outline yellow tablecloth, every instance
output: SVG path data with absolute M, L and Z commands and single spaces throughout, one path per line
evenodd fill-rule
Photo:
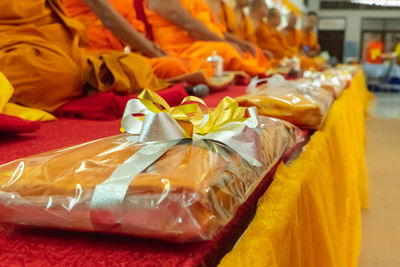
M 220 266 L 232 267 L 251 266 L 275 266 L 279 267 L 288 266 L 324 267 L 335 266 L 343 267 L 348 266 L 357 266 L 361 237 L 361 209 L 367 207 L 367 180 L 365 160 L 365 113 L 368 95 L 363 74 L 361 70 L 354 78 L 350 87 L 333 105 L 329 113 L 322 130 L 316 132 L 304 149 L 303 153 L 288 167 L 282 164 L 279 168 L 272 183 L 263 197 L 259 200 L 257 212 L 255 217 L 242 237 L 231 252 L 226 255 L 221 262 Z

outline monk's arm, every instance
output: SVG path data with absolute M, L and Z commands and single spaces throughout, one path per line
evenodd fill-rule
M 317 50 L 310 50 L 306 52 L 306 55 L 309 57 L 314 57 L 318 55 L 319 53 L 319 51 Z
M 262 51 L 265 57 L 269 59 L 273 59 L 274 57 L 273 53 L 272 52 L 268 50 L 262 49 Z
M 107 28 L 121 41 L 133 48 L 137 49 L 142 53 L 147 56 L 154 57 L 158 57 L 166 55 L 159 47 L 149 40 L 144 36 L 133 28 L 126 19 L 117 12 L 113 7 L 108 0 L 84 0 L 86 4 L 98 17 L 102 21 L 103 25 Z
M 254 56 L 256 56 L 256 49 L 254 45 L 248 42 L 240 40 L 234 35 L 228 32 L 226 32 L 225 31 L 224 36 L 227 41 L 238 45 L 242 51 L 247 52 L 253 55 Z
M 318 55 L 320 52 L 320 46 L 317 42 L 317 44 L 316 48 L 312 49 L 310 49 L 308 54 L 310 57 L 314 57 Z
M 307 38 L 307 37 L 311 39 L 312 40 L 308 40 L 310 42 L 307 42 L 307 40 L 304 40 L 303 39 L 303 43 L 307 44 L 307 43 L 315 44 L 311 47 L 309 47 L 308 51 L 305 51 L 305 54 L 309 57 L 313 57 L 317 56 L 320 52 L 320 46 L 318 42 L 317 37 L 315 33 L 311 32 L 311 34 L 304 36 L 303 37 L 303 38 Z
M 157 12 L 166 19 L 172 23 L 186 31 L 192 37 L 197 40 L 210 41 L 216 41 L 221 42 L 225 40 L 216 34 L 212 32 L 199 20 L 193 17 L 182 5 L 179 0 L 149 0 L 148 3 L 150 9 Z
M 259 42 L 259 46 L 261 49 L 266 50 L 272 53 L 273 54 L 273 58 L 280 59 L 287 57 L 287 54 L 279 43 L 275 40 L 271 38 L 262 42 Z
M 273 35 L 262 30 L 256 32 L 257 37 L 258 41 L 258 45 L 262 50 L 266 50 L 273 54 L 273 58 L 280 59 L 281 59 L 287 56 L 287 52 L 282 48 L 282 44 L 280 44 L 277 39 L 273 37 Z

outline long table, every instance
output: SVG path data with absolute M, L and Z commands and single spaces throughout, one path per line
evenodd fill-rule
M 335 266 L 357 266 L 361 239 L 361 210 L 368 205 L 367 196 L 368 186 L 365 161 L 365 116 L 368 99 L 368 94 L 363 73 L 360 71 L 354 78 L 351 85 L 333 105 L 322 129 L 314 133 L 299 158 L 294 161 L 290 166 L 280 165 L 276 173 L 273 182 L 259 201 L 256 216 L 232 251 L 223 258 L 219 266 L 280 266 L 322 266 L 326 267 Z
M 255 217 L 239 241 L 236 243 L 246 225 L 246 217 L 253 215 L 247 211 L 258 203 L 252 198 L 237 216 L 242 220 L 235 220 L 214 240 L 203 242 L 180 245 L 122 236 L 17 227 L 10 225 L 0 225 L 0 265 L 17 266 L 67 266 L 71 265 L 100 266 L 183 266 L 214 265 L 225 255 L 220 266 L 356 266 L 360 239 L 360 209 L 367 206 L 367 188 L 364 157 L 364 114 L 366 102 L 366 90 L 361 71 L 339 100 L 335 102 L 322 130 L 315 132 L 299 157 L 290 166 L 280 165 L 273 180 L 267 177 L 264 189 L 257 191 L 261 197 Z M 119 133 L 119 121 L 99 121 L 60 119 L 54 122 L 45 123 L 40 131 L 35 134 L 18 137 L 1 137 L 0 142 L 0 162 L 4 162 L 68 145 L 72 145 Z M 244 93 L 245 87 L 233 87 L 228 90 L 215 93 L 204 99 L 210 105 L 214 105 L 225 95 L 237 96 Z M 225 254 L 236 244 L 231 253 Z

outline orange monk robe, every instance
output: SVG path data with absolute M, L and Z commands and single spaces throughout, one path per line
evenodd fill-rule
M 0 4 L 0 62 L 1 70 L 11 83 L 15 89 L 12 100 L 23 105 L 37 108 L 52 111 L 68 101 L 72 97 L 80 96 L 83 84 L 80 72 L 84 64 L 80 59 L 82 54 L 75 41 L 81 29 L 71 26 L 72 33 L 68 31 L 69 21 L 63 21 L 62 12 L 57 1 L 34 0 L 26 1 L 2 0 Z
M 96 51 L 101 50 L 123 50 L 125 46 L 124 44 L 114 37 L 113 33 L 108 29 L 104 27 L 102 23 L 95 13 L 84 3 L 84 0 L 62 0 L 68 16 L 79 20 L 85 26 L 89 41 L 89 46 L 85 47 L 88 50 L 92 50 Z M 136 14 L 132 0 L 107 0 L 112 4 L 116 11 L 120 14 L 136 29 L 140 32 L 144 33 L 144 26 L 140 21 L 136 19 Z
M 301 38 L 300 47 L 300 51 L 304 51 L 304 48 L 307 46 L 309 50 L 319 51 L 320 49 L 320 45 L 319 45 L 317 37 L 315 33 L 311 31 L 309 32 L 301 31 L 301 35 L 300 33 Z M 312 69 L 318 69 L 321 67 L 320 66 L 315 58 L 310 58 L 306 56 L 302 56 L 301 59 L 301 65 L 303 70 Z
M 236 35 L 234 32 L 230 32 L 228 27 L 233 28 L 234 22 L 236 25 L 236 15 L 232 9 L 227 5 L 221 1 L 221 11 L 218 17 L 219 19 L 219 23 L 215 20 L 212 12 L 208 6 L 203 0 L 196 0 L 199 1 L 199 6 L 203 6 L 203 12 L 207 14 L 207 20 L 203 20 L 199 18 L 201 20 L 207 25 L 210 30 L 219 35 L 222 33 L 229 32 L 235 35 L 238 39 L 251 42 L 256 45 L 255 30 L 251 21 L 242 11 L 242 26 L 237 27 Z M 256 53 L 255 57 L 259 66 L 266 66 L 268 69 L 270 66 L 270 62 L 265 56 L 263 52 L 260 48 L 256 46 L 255 49 Z M 224 20 L 220 17 L 222 13 L 224 8 L 228 8 L 230 11 L 227 12 L 233 12 L 233 18 L 231 14 L 229 15 L 231 19 L 234 18 L 234 21 L 232 20 L 228 22 Z M 249 53 L 243 53 L 242 57 L 248 60 L 252 60 L 255 58 Z
M 318 65 L 314 59 L 310 58 L 300 55 L 291 49 L 283 36 L 279 31 L 274 28 L 269 26 L 265 21 L 261 21 L 258 26 L 256 30 L 257 42 L 258 46 L 273 53 L 274 58 L 271 62 L 273 67 L 279 67 L 280 61 L 284 58 L 288 58 L 297 57 L 300 59 L 301 67 L 304 71 L 305 70 L 318 67 Z
M 83 86 L 88 80 L 97 85 L 97 89 L 108 90 L 115 89 L 120 92 L 131 93 L 140 88 L 147 87 L 155 90 L 164 88 L 166 84 L 160 83 L 153 73 L 149 64 L 138 56 L 110 55 L 89 56 L 79 46 L 84 34 L 84 26 L 76 20 L 67 17 L 59 0 L 37 0 L 25 1 L 3 0 L 0 3 L 0 62 L 1 70 L 11 83 L 15 90 L 12 98 L 12 102 L 52 112 L 73 98 L 81 96 L 83 92 Z M 104 80 L 105 76 L 109 77 L 111 82 Z M 132 62 L 139 64 L 140 68 L 132 64 Z M 105 64 L 106 58 L 109 64 Z M 118 71 L 122 68 L 124 72 Z
M 62 0 L 69 16 L 77 19 L 85 25 L 88 35 L 89 43 L 85 48 L 89 51 L 114 50 L 123 51 L 125 46 L 118 38 L 116 38 L 110 30 L 104 27 L 102 23 L 95 13 L 85 4 L 83 0 Z M 213 76 L 215 71 L 211 64 L 208 64 L 202 60 L 196 59 L 180 59 L 176 57 L 164 57 L 160 58 L 148 58 L 154 72 L 158 78 L 167 79 L 177 77 L 200 70 L 204 71 L 205 76 L 209 77 Z M 142 22 L 137 19 L 132 0 L 109 0 L 109 1 L 117 12 L 121 15 L 138 31 L 145 35 L 145 28 Z
M 301 47 L 303 50 L 306 46 L 310 50 L 314 50 L 319 51 L 320 49 L 320 44 L 319 46 L 317 35 L 312 31 L 304 31 L 303 29 L 301 36 L 302 36 L 301 43 Z
M 211 56 L 214 51 L 219 55 L 224 58 L 224 69 L 232 71 L 243 71 L 253 76 L 263 73 L 269 68 L 269 61 L 259 52 L 256 59 L 248 54 L 242 55 L 232 46 L 224 42 L 218 42 L 198 41 L 191 37 L 188 33 L 178 26 L 173 24 L 156 12 L 152 11 L 147 8 L 147 1 L 145 1 L 145 11 L 148 21 L 152 25 L 154 38 L 155 42 L 171 56 L 177 56 L 187 58 L 199 58 L 206 61 L 207 57 Z M 216 23 L 208 6 L 203 0 L 181 0 L 183 7 L 194 17 L 198 19 L 202 22 L 213 32 L 223 38 L 223 27 Z
M 259 23 L 255 34 L 257 38 L 257 45 L 261 48 L 269 51 L 272 53 L 274 58 L 271 62 L 273 67 L 279 67 L 280 61 L 284 58 L 291 58 L 297 54 L 291 51 L 285 40 L 278 30 L 274 28 L 269 26 L 266 22 L 262 21 Z
M 281 32 L 281 34 L 288 45 L 290 47 L 291 51 L 297 54 L 301 49 L 302 51 L 302 31 L 298 29 L 291 30 L 283 29 Z
M 21 106 L 14 103 L 9 102 L 14 92 L 14 89 L 11 84 L 5 76 L 0 72 L 0 114 L 3 114 L 12 116 L 16 116 L 26 120 L 36 121 L 38 120 L 45 121 L 54 120 L 55 118 L 54 116 L 44 111 L 37 109 Z
M 257 39 L 255 35 L 255 29 L 252 22 L 249 17 L 245 15 L 243 11 L 241 11 L 241 22 L 242 23 L 238 24 L 236 14 L 234 10 L 225 3 L 226 2 L 221 1 L 221 8 L 219 18 L 221 24 L 226 28 L 228 32 L 234 35 L 241 40 L 248 41 L 255 44 L 257 43 Z

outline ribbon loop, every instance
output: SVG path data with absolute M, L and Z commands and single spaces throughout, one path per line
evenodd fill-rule
M 210 110 L 202 99 L 190 96 L 185 98 L 180 106 L 171 108 L 166 101 L 152 91 L 145 89 L 139 94 L 138 98 L 128 101 L 120 127 L 145 146 L 115 170 L 113 174 L 104 182 L 96 186 L 91 203 L 92 207 L 112 210 L 124 201 L 127 191 L 132 180 L 171 148 L 185 138 L 192 138 L 194 142 L 204 139 L 213 140 L 224 144 L 240 155 L 245 160 L 254 166 L 261 166 L 259 153 L 258 149 L 260 145 L 260 130 L 257 109 L 240 107 L 237 101 L 226 96 L 214 110 Z

